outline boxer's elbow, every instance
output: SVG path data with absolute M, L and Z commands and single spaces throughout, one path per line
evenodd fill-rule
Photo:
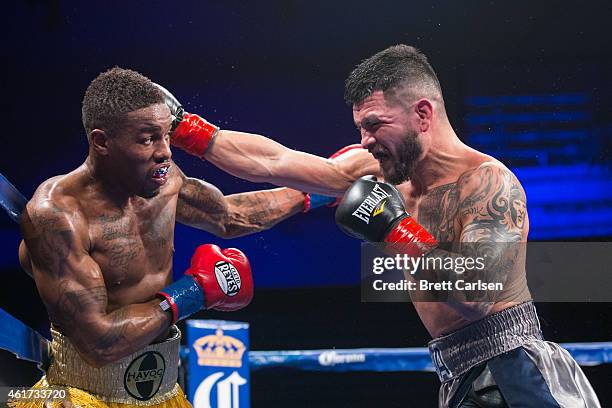
M 276 214 L 274 211 L 269 211 L 269 208 L 272 204 L 266 201 L 257 201 L 264 199 L 257 195 L 245 198 L 228 200 L 228 205 L 226 213 L 218 219 L 211 231 L 215 235 L 220 238 L 227 239 L 237 238 L 263 231 L 270 228 L 275 224 L 275 220 L 270 219 L 270 213 Z
M 256 183 L 272 183 L 274 184 L 278 177 L 279 169 L 278 171 L 276 161 L 272 158 L 260 158 L 249 163 L 247 171 L 234 175 L 251 182 Z
M 108 359 L 108 355 L 98 350 L 90 349 L 78 349 L 79 354 L 86 363 L 94 368 L 100 368 L 117 360 L 113 360 L 109 358 Z
M 269 229 L 272 226 L 251 223 L 251 224 L 232 225 L 228 225 L 218 231 L 215 235 L 223 239 L 231 239 L 238 238 Z
M 114 356 L 113 352 L 107 347 L 101 347 L 97 345 L 93 344 L 83 345 L 79 345 L 75 344 L 75 348 L 76 348 L 79 354 L 84 361 L 91 366 L 95 368 L 100 368 L 117 360 L 121 357 Z
M 282 151 L 278 151 L 270 154 L 263 158 L 259 164 L 258 177 L 257 182 L 265 182 L 277 185 L 284 185 L 287 181 L 291 179 L 291 175 L 293 171 L 291 155 L 291 151 L 287 148 Z M 293 166 L 295 166 L 295 161 L 293 161 Z
M 234 226 L 233 228 L 232 217 L 229 211 L 222 221 L 218 222 L 214 225 L 214 231 L 210 231 L 216 236 L 223 239 L 229 239 L 237 237 L 237 235 Z
M 20 265 L 25 272 L 31 277 L 33 276 L 32 274 L 32 270 L 31 259 L 30 257 L 24 240 L 21 240 L 18 251 Z
M 80 331 L 82 334 L 76 336 L 71 336 L 70 339 L 82 359 L 94 368 L 99 368 L 111 363 L 117 361 L 129 353 L 126 349 L 121 337 L 117 337 L 113 334 L 117 330 L 105 330 L 103 324 L 96 324 Z
M 218 237 L 224 239 L 230 239 L 238 237 L 240 235 L 235 232 L 229 227 L 224 225 L 221 229 L 220 227 L 215 234 Z
M 218 223 L 215 228 L 215 235 L 224 239 L 230 239 L 237 238 L 266 230 L 272 227 L 275 222 L 271 222 L 262 215 L 261 210 L 251 207 L 246 208 L 238 207 L 234 208 L 232 206 L 224 218 L 223 222 Z

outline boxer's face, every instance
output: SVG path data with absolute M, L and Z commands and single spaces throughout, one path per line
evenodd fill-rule
M 109 149 L 108 157 L 113 167 L 116 171 L 115 177 L 122 178 L 121 182 L 128 184 L 131 190 L 144 197 L 153 197 L 167 181 L 171 155 L 170 147 L 169 134 L 172 118 L 170 111 L 165 104 L 160 103 L 128 113 L 126 121 L 113 134 L 109 139 Z
M 379 162 L 385 181 L 394 184 L 399 184 L 413 177 L 415 168 L 423 152 L 421 144 L 418 138 L 418 131 L 407 107 L 386 97 L 382 91 L 375 91 L 372 95 L 360 103 L 353 106 L 353 113 L 354 121 L 361 134 L 361 143 Z

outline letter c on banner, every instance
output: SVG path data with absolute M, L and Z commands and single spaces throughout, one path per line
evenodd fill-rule
M 239 408 L 239 387 L 248 381 L 239 375 L 238 372 L 235 371 L 225 379 L 217 384 L 217 404 L 216 408 Z M 210 400 L 212 390 L 219 379 L 223 376 L 224 372 L 217 372 L 207 377 L 197 388 L 193 400 L 193 408 L 212 408 Z

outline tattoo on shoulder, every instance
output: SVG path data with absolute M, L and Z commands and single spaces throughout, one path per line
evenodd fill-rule
M 70 224 L 64 211 L 55 205 L 50 208 L 41 210 L 37 208 L 33 210 L 29 219 L 29 227 L 25 229 L 24 236 L 33 260 L 38 263 L 45 266 L 45 269 L 56 275 L 61 276 L 65 270 L 64 266 L 75 244 L 75 233 Z
M 509 198 L 510 198 L 510 213 L 513 224 L 518 228 L 522 230 L 525 225 L 525 221 L 527 214 L 525 193 L 524 192 L 516 179 L 515 179 L 511 186 Z
M 199 180 L 191 178 L 186 178 L 179 194 L 179 199 L 177 207 L 177 214 L 178 218 L 188 222 L 203 217 L 213 218 L 226 212 L 226 207 L 222 193 L 214 187 L 207 184 Z
M 435 235 L 440 242 L 445 243 L 455 241 L 459 234 L 466 238 L 478 240 L 483 239 L 500 242 L 514 242 L 520 240 L 526 224 L 527 215 L 525 194 L 518 181 L 509 171 L 499 167 L 491 166 L 483 166 L 464 173 L 457 182 L 437 187 L 428 193 L 419 206 L 419 222 L 428 230 Z M 462 224 L 464 229 L 457 230 Z
M 526 220 L 526 200 L 525 195 L 516 177 L 507 170 L 493 166 L 484 166 L 466 175 L 463 182 L 462 200 L 460 204 L 463 226 L 462 236 L 464 241 L 473 242 L 483 241 L 494 242 L 517 242 L 521 241 Z

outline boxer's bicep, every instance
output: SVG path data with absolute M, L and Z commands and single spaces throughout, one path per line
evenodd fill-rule
M 491 282 L 504 282 L 511 273 L 521 267 L 519 253 L 521 249 L 521 242 L 527 241 L 526 202 L 525 195 L 516 178 L 509 170 L 502 166 L 494 163 L 486 163 L 462 176 L 458 182 L 458 214 L 461 226 L 460 245 L 460 252 L 464 255 L 485 260 L 485 271 L 487 280 Z M 520 209 L 518 215 L 516 209 Z
M 457 213 L 461 227 L 461 242 L 494 242 L 503 243 L 524 241 L 527 237 L 528 223 L 525 194 L 516 177 L 507 169 L 500 165 L 488 163 L 463 175 L 458 182 L 458 208 Z
M 224 227 L 228 214 L 228 206 L 225 197 L 215 186 L 198 179 L 187 177 L 183 175 L 183 182 L 179 193 L 176 218 L 178 222 L 187 225 L 210 232 L 218 236 L 224 236 Z
M 93 366 L 98 367 L 128 355 L 148 344 L 167 329 L 170 317 L 159 308 L 159 298 L 153 298 L 147 302 L 127 305 L 108 311 L 108 296 L 102 269 L 89 253 L 88 230 L 79 213 L 73 208 L 66 208 L 50 203 L 46 203 L 35 208 L 26 209 L 22 221 L 22 231 L 30 256 L 33 274 L 41 298 L 45 304 L 51 321 L 68 337 L 82 357 Z
M 366 175 L 374 175 L 378 178 L 383 178 L 378 161 L 365 149 L 353 149 L 334 159 L 327 159 L 303 152 L 290 150 L 282 156 L 277 167 L 278 180 L 275 184 L 288 186 L 306 191 L 329 196 L 342 196 L 355 180 Z M 291 177 L 297 177 L 300 185 L 296 187 L 291 186 L 289 182 L 283 179 L 283 175 L 287 173 Z
M 378 178 L 382 179 L 382 173 L 378 162 L 366 149 L 354 148 L 343 153 L 338 157 L 331 159 L 324 158 L 307 153 L 288 149 L 281 157 L 276 168 L 275 175 L 279 178 L 275 184 L 282 185 L 314 193 L 331 196 L 342 196 L 355 180 L 366 175 L 374 175 Z M 291 185 L 288 180 L 282 180 L 285 175 L 296 179 L 296 186 Z
M 521 251 L 522 242 L 526 241 L 527 233 L 525 195 L 516 178 L 509 170 L 500 165 L 488 163 L 467 173 L 458 180 L 458 209 L 457 214 L 461 228 L 460 241 L 458 251 L 462 256 L 483 262 L 484 268 L 465 275 L 465 278 L 475 281 L 481 280 L 490 283 L 506 283 L 511 276 L 516 276 L 523 266 Z M 495 302 L 500 292 L 483 290 L 473 292 L 470 298 L 473 302 L 466 302 L 465 306 L 471 308 L 470 313 L 479 317 L 486 315 Z M 522 208 L 520 217 L 516 218 L 513 204 Z
M 101 279 L 100 273 L 81 273 L 82 266 L 89 259 L 99 269 L 97 265 L 89 255 L 86 247 L 88 238 L 86 226 L 82 225 L 81 216 L 76 210 L 66 208 L 47 199 L 43 204 L 28 206 L 24 212 L 21 223 L 21 228 L 24 239 L 24 250 L 27 246 L 27 259 L 30 263 L 37 285 L 39 280 L 45 280 L 47 284 L 53 282 L 59 282 L 65 279 L 82 281 L 86 286 L 89 279 L 99 283 Z M 39 290 L 46 290 L 56 285 L 40 285 Z
M 106 313 L 108 302 L 107 292 L 102 273 L 98 264 L 88 254 L 68 261 L 61 277 L 45 275 L 45 278 L 40 279 L 41 283 L 46 284 L 45 294 L 39 290 L 47 308 L 51 322 L 59 327 L 64 334 L 69 337 L 77 349 L 87 360 L 98 351 L 100 338 L 110 329 L 106 317 Z M 35 278 L 39 287 L 39 279 Z
M 49 314 L 50 320 L 72 338 L 78 347 L 79 340 L 84 336 L 95 331 L 95 326 L 101 323 L 107 307 L 107 296 L 102 273 L 99 266 L 88 253 L 83 239 L 83 228 L 75 211 L 68 211 L 53 203 L 46 203 L 35 208 L 27 209 L 22 219 L 22 231 L 28 251 L 33 274 L 38 290 Z

